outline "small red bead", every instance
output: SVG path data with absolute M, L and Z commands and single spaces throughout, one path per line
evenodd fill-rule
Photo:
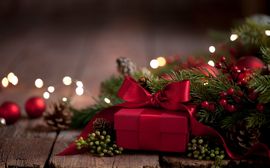
M 221 62 L 225 62 L 226 61 L 226 57 L 224 56 L 223 55 L 220 59 Z
M 233 98 L 236 103 L 240 103 L 241 102 L 241 98 L 236 96 L 234 97 Z
M 241 97 L 245 94 L 241 91 L 239 90 L 238 89 L 237 94 L 240 98 Z
M 227 111 L 231 112 L 235 112 L 236 110 L 235 106 L 230 104 L 227 104 L 225 108 Z
M 211 103 L 212 104 L 209 104 L 208 110 L 212 112 L 214 112 L 216 109 L 215 104 Z
M 256 100 L 258 96 L 259 95 L 255 92 L 251 93 L 248 95 L 248 98 L 252 100 Z
M 222 68 L 222 64 L 223 63 L 219 62 L 215 64 L 215 66 L 217 69 L 221 69 Z
M 228 96 L 229 95 L 233 95 L 234 93 L 234 89 L 233 88 L 229 88 L 227 91 Z
M 227 105 L 227 100 L 225 99 L 220 99 L 219 102 L 220 105 L 224 107 Z
M 209 102 L 207 101 L 203 101 L 201 104 L 202 107 L 204 108 L 208 108 L 209 106 Z
M 232 66 L 231 70 L 236 73 L 239 73 L 240 71 L 241 70 L 237 67 L 239 66 Z
M 260 103 L 258 105 L 257 103 L 256 109 L 261 112 L 264 111 L 264 105 Z
M 220 93 L 220 97 L 224 98 L 225 97 L 227 96 L 227 92 L 223 91 Z
M 238 83 L 238 84 L 243 86 L 246 85 L 247 85 L 247 80 L 244 78 L 243 78 L 239 80 Z

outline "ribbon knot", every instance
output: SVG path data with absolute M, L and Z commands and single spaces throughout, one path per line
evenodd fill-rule
M 162 101 L 166 101 L 166 99 L 162 93 L 163 92 L 159 91 L 156 93 L 151 95 L 150 102 L 151 106 L 159 108 L 157 107 L 160 107 L 160 105 Z
M 182 103 L 188 102 L 190 99 L 190 81 L 186 80 L 178 82 L 173 82 L 164 87 L 163 90 L 159 91 L 155 94 L 151 94 L 137 83 L 135 80 L 130 77 L 126 77 L 120 89 L 119 88 L 118 96 L 126 102 L 120 105 L 123 107 L 132 108 L 136 108 L 149 106 L 154 107 L 159 107 L 170 110 L 186 110 L 185 105 Z

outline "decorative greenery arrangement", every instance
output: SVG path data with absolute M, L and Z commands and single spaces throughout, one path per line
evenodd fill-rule
M 96 104 L 86 109 L 79 111 L 73 109 L 74 115 L 72 125 L 74 127 L 84 127 L 87 122 L 98 112 L 105 108 L 115 105 L 122 102 L 117 96 L 117 92 L 123 80 L 124 75 L 132 75 L 145 88 L 153 93 L 161 89 L 167 84 L 174 81 L 179 81 L 187 79 L 191 81 L 191 103 L 198 105 L 197 114 L 197 119 L 201 122 L 212 127 L 224 136 L 230 147 L 240 154 L 244 153 L 253 145 L 259 142 L 263 142 L 269 145 L 270 139 L 268 134 L 270 127 L 270 19 L 266 17 L 248 18 L 245 23 L 233 29 L 232 32 L 235 37 L 233 40 L 223 43 L 217 47 L 215 52 L 211 54 L 207 54 L 204 58 L 211 58 L 216 67 L 209 66 L 202 58 L 200 61 L 189 58 L 186 60 L 167 58 L 167 64 L 154 70 L 136 69 L 134 65 L 122 58 L 118 63 L 121 75 L 112 77 L 101 84 L 101 92 Z M 77 144 L 83 144 L 88 140 L 82 140 Z M 104 102 L 104 98 L 108 98 L 110 102 Z M 193 154 L 193 158 L 199 158 L 199 156 Z

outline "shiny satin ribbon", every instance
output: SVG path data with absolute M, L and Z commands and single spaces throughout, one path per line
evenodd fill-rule
M 126 77 L 120 89 L 119 88 L 118 96 L 126 102 L 121 104 L 118 106 L 130 108 L 149 107 L 154 107 L 161 108 L 169 110 L 185 110 L 186 108 L 184 104 L 182 103 L 188 102 L 190 99 L 190 82 L 189 80 L 185 80 L 180 82 L 173 82 L 164 87 L 162 90 L 157 92 L 158 93 L 151 94 L 137 83 L 135 80 L 130 77 Z

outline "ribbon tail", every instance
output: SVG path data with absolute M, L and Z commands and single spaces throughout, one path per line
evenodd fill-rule
M 77 137 L 77 139 L 81 137 L 86 138 L 87 138 L 88 134 L 92 132 L 93 130 L 93 122 L 94 122 L 96 118 L 103 118 L 113 123 L 114 118 L 114 114 L 119 110 L 119 107 L 115 106 L 108 108 L 103 110 L 97 114 L 89 121 L 87 125 L 81 133 Z M 56 155 L 58 156 L 71 155 L 83 153 L 85 151 L 83 150 L 78 150 L 74 141 L 68 146 L 68 147 L 61 152 Z
M 249 156 L 254 154 L 269 158 L 270 158 L 270 150 L 269 150 L 267 145 L 260 143 L 257 144 L 250 148 L 248 152 L 247 152 L 243 155 L 239 156 L 241 155 L 236 154 L 230 150 L 226 143 L 225 139 L 215 130 L 214 129 L 203 124 L 197 121 L 194 115 L 195 115 L 195 110 L 188 110 L 189 112 L 190 117 L 191 131 L 192 135 L 197 136 L 208 136 L 206 135 L 212 136 L 218 138 L 218 140 L 223 146 L 226 152 L 230 158 L 236 160 L 240 160 L 245 158 Z

